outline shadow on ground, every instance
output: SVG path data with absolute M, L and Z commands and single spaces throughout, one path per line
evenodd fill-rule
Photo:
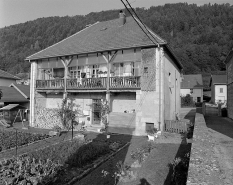
M 178 158 L 182 158 L 188 153 L 192 150 L 191 149 L 192 144 L 187 144 L 185 134 L 181 134 L 182 136 L 182 140 L 179 147 L 175 157 L 175 159 Z M 167 176 L 165 182 L 164 180 L 164 185 L 170 185 L 177 184 L 171 179 L 173 179 L 173 175 L 174 171 L 173 172 L 173 167 L 170 162 L 169 167 L 169 172 Z M 191 109 L 184 117 L 184 119 L 187 119 L 191 121 L 189 122 L 194 124 L 195 120 L 196 109 Z M 184 185 L 186 184 L 186 180 L 184 180 L 184 184 L 178 184 L 180 185 Z M 185 179 L 187 178 L 185 177 L 184 177 Z
M 74 184 L 79 185 L 84 185 L 88 184 L 97 185 L 106 185 L 115 184 L 115 179 L 113 175 L 117 170 L 116 164 L 120 161 L 124 162 L 127 154 L 128 153 L 129 145 L 128 145 L 118 153 L 106 162 L 102 164 L 91 172 L 87 174 L 87 176 L 83 178 L 79 181 Z M 114 142 L 120 142 L 124 143 L 131 142 L 132 136 L 134 129 L 118 128 L 120 127 L 116 128 L 111 128 L 110 130 L 112 133 L 109 139 L 107 139 L 105 134 L 88 134 L 88 138 L 93 140 L 93 141 Z M 107 172 L 108 174 L 105 178 L 102 172 L 103 170 Z M 118 134 L 119 130 L 123 133 L 128 133 L 126 134 Z
M 221 117 L 213 115 L 206 115 L 205 118 L 206 123 L 207 127 L 212 129 L 218 132 L 231 138 L 233 138 L 233 121 L 230 119 L 225 117 Z

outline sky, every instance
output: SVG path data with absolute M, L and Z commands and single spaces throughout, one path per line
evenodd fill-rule
M 121 0 L 0 0 L 0 28 L 7 26 L 25 22 L 27 21 L 34 20 L 38 18 L 56 16 L 66 16 L 85 15 L 91 12 L 97 12 L 106 10 L 117 9 L 124 9 L 124 5 L 122 4 Z M 219 4 L 228 3 L 233 6 L 233 0 L 128 0 L 133 8 L 139 7 L 143 7 L 148 8 L 152 6 L 165 5 L 163 4 L 170 3 L 186 2 L 189 4 L 194 4 L 201 5 L 210 3 L 212 4 L 216 3 Z

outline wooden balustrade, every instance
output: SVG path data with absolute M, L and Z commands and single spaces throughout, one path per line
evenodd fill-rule
M 36 88 L 39 89 L 63 89 L 64 87 L 64 79 L 54 79 L 52 80 L 36 80 Z
M 84 89 L 82 90 L 89 89 L 106 89 L 107 85 L 107 78 L 105 77 L 101 77 L 99 78 L 86 78 L 79 80 L 81 79 L 67 79 L 67 89 L 69 90 L 76 89 Z M 140 88 L 140 77 L 138 76 L 128 76 L 126 77 L 110 77 L 109 82 L 109 88 L 112 89 L 136 89 Z M 57 79 L 53 80 L 37 80 L 36 83 L 36 88 L 39 89 L 63 89 L 64 87 L 64 79 Z

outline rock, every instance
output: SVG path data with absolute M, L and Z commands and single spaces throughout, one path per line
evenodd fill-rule
M 85 136 L 83 134 L 77 133 L 79 134 L 75 134 L 74 137 L 75 138 L 79 139 L 80 140 L 85 140 Z
M 131 168 L 139 168 L 143 165 L 139 164 L 139 161 L 137 160 L 133 163 L 132 162 Z
M 54 131 L 49 131 L 49 136 L 57 136 L 58 134 L 58 132 Z

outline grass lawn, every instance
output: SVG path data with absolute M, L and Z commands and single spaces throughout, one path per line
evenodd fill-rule
M 171 181 L 172 169 L 169 165 L 176 157 L 183 157 L 186 153 L 190 151 L 191 145 L 176 143 L 152 143 L 153 148 L 148 158 L 142 163 L 142 167 L 138 168 L 131 168 L 134 172 L 137 171 L 137 177 L 135 181 L 126 183 L 119 182 L 118 185 L 160 185 L 165 184 L 169 185 Z M 115 156 L 97 168 L 85 177 L 75 184 L 78 185 L 84 185 L 88 184 L 97 185 L 101 184 L 102 185 L 114 185 L 114 179 L 113 175 L 117 170 L 116 164 L 120 161 L 124 162 L 124 164 L 130 165 L 135 161 L 130 157 L 131 151 L 136 151 L 136 148 L 142 147 L 148 145 L 147 137 L 132 137 L 130 146 L 126 148 L 121 151 Z M 102 172 L 104 170 L 110 173 L 104 177 Z

